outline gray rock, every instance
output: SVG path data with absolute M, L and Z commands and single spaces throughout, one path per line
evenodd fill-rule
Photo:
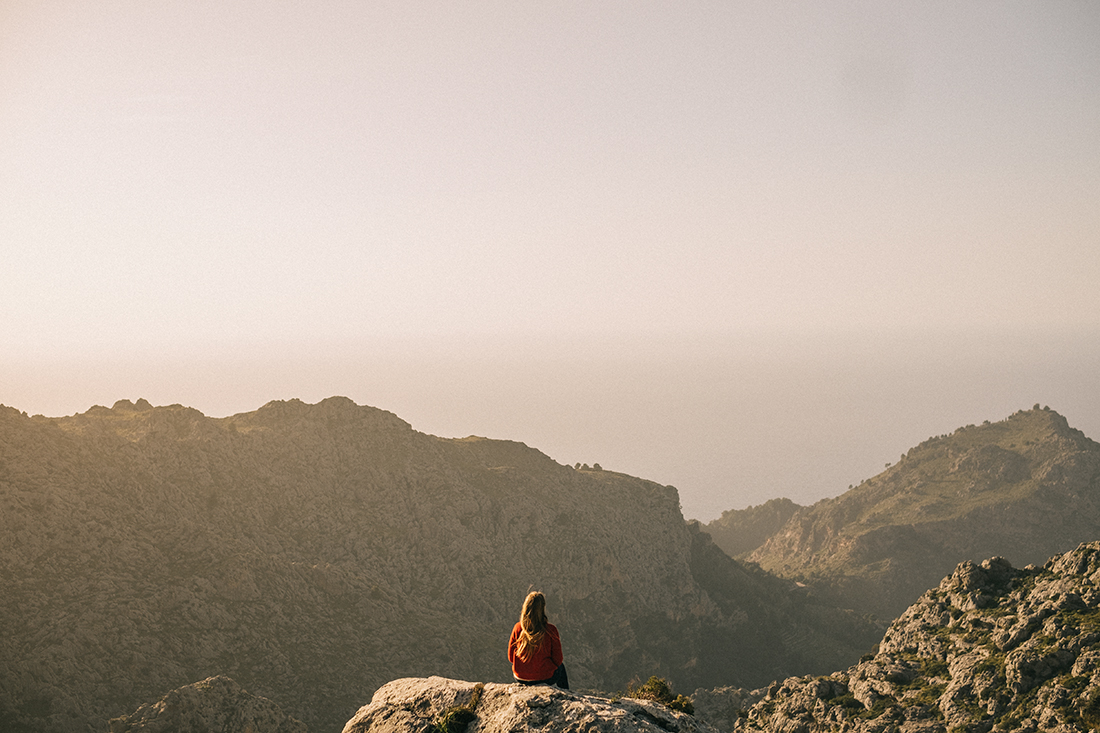
M 1096 593 L 1097 572 L 1100 568 L 1099 541 L 1051 559 L 1045 566 L 1017 570 L 998 557 L 979 564 L 964 562 L 936 588 L 926 593 L 890 626 L 875 656 L 832 676 L 792 678 L 777 684 L 734 725 L 736 731 L 803 731 L 809 733 L 843 730 L 851 733 L 893 731 L 901 733 L 1008 730 L 1078 732 L 1100 729 L 1100 594 Z M 976 592 L 986 599 L 979 605 L 971 602 Z
M 488 683 L 483 685 L 474 711 L 476 715 L 466 729 L 467 733 L 577 733 L 590 731 L 602 733 L 718 733 L 715 728 L 690 716 L 650 701 L 625 698 L 616 700 L 571 692 L 552 687 Z M 343 733 L 427 733 L 433 729 L 433 724 L 451 708 L 467 705 L 475 692 L 476 683 L 435 677 L 398 679 L 386 684 L 375 693 L 370 704 L 361 708 L 343 729 Z

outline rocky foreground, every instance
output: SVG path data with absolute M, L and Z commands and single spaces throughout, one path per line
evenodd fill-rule
M 683 712 L 678 712 L 652 700 L 625 698 L 610 699 L 542 686 L 469 682 L 439 677 L 398 679 L 382 686 L 342 729 L 344 733 L 451 733 L 467 730 L 473 733 L 597 731 L 603 733 L 659 733 L 665 730 L 685 733 L 717 733 L 717 729 Z M 274 702 L 246 691 L 231 679 L 219 675 L 170 692 L 157 702 L 144 705 L 133 713 L 110 721 L 110 733 L 307 733 L 305 725 L 284 713 Z
M 542 731 L 548 733 L 590 731 L 605 733 L 663 733 L 671 730 L 686 733 L 717 733 L 716 729 L 688 715 L 652 701 L 626 698 L 614 699 L 585 695 L 546 686 L 525 686 L 517 684 L 483 684 L 433 677 L 394 680 L 377 691 L 370 704 L 361 708 L 343 729 L 343 733 L 428 733 L 441 729 L 448 712 L 458 709 L 471 710 L 472 718 L 464 729 L 481 733 L 524 733 Z M 461 722 L 455 728 L 463 729 Z
M 1052 559 L 1043 566 L 1016 569 L 999 557 L 978 564 L 964 562 L 936 588 L 927 592 L 890 627 L 876 654 L 844 672 L 820 677 L 792 678 L 772 686 L 761 701 L 744 711 L 733 727 L 738 731 L 825 731 L 927 733 L 946 731 L 1088 731 L 1100 728 L 1100 542 L 1092 542 Z

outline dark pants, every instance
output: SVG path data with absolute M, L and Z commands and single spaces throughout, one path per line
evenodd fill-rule
M 544 680 L 535 681 L 515 680 L 524 685 L 551 685 L 556 686 L 562 689 L 569 690 L 569 684 L 565 665 L 561 664 L 557 668 L 551 678 Z

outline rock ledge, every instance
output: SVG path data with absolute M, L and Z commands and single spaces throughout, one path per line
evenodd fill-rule
M 486 683 L 475 711 L 477 716 L 467 729 L 467 733 L 524 733 L 538 731 L 549 733 L 592 731 L 603 733 L 717 733 L 716 729 L 689 716 L 649 701 L 624 698 L 615 700 L 576 693 L 552 687 Z M 426 733 L 432 730 L 434 721 L 452 707 L 468 704 L 477 683 L 439 677 L 398 679 L 386 684 L 375 693 L 370 704 L 362 707 L 343 729 L 343 733 Z

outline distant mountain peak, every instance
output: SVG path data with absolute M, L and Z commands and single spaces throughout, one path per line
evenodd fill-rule
M 932 437 L 917 446 L 906 455 L 927 446 L 947 442 L 955 444 L 956 449 L 967 449 L 974 446 L 994 445 L 1016 451 L 1024 451 L 1030 446 L 1057 440 L 1068 440 L 1077 447 L 1095 443 L 1084 436 L 1082 432 L 1070 426 L 1066 418 L 1048 407 L 1041 408 L 1037 405 L 1031 409 L 1018 411 L 1003 420 L 993 423 L 986 421 L 980 425 L 968 425 L 957 429 L 952 433 Z
M 901 612 L 917 595 L 960 560 L 1003 555 L 1015 563 L 1035 562 L 1100 536 L 1100 445 L 1070 426 L 1061 414 L 1039 406 L 1015 412 L 1004 420 L 961 427 L 948 434 L 933 436 L 903 454 L 900 461 L 842 494 L 793 511 L 789 505 L 764 505 L 718 519 L 708 527 L 719 546 L 736 549 L 764 568 L 785 576 L 830 587 L 840 595 L 837 600 L 888 619 Z M 763 527 L 767 537 L 751 537 L 752 550 L 737 544 L 739 537 L 723 537 L 734 519 L 747 526 L 739 529 L 742 540 Z
M 348 421 L 369 421 L 376 427 L 387 427 L 401 429 L 411 429 L 411 425 L 394 414 L 376 407 L 359 405 L 349 398 L 342 396 L 331 396 L 311 405 L 297 398 L 286 400 L 272 400 L 253 412 L 237 414 L 228 419 L 235 422 L 246 422 L 265 425 L 286 424 L 301 420 L 312 421 L 318 420 L 343 422 Z
M 148 401 L 143 398 L 139 398 L 135 403 L 127 399 L 118 400 L 111 409 L 120 412 L 142 412 L 154 409 L 152 405 Z

